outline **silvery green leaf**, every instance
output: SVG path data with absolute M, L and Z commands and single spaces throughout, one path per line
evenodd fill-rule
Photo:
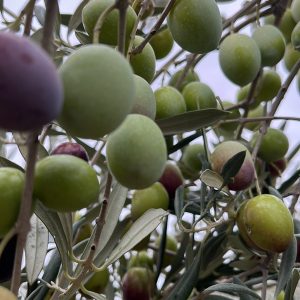
M 62 263 L 65 269 L 69 269 L 69 254 L 72 248 L 72 243 L 71 245 L 68 236 L 68 228 L 66 232 L 66 230 L 62 223 L 58 213 L 45 207 L 40 201 L 37 201 L 35 205 L 35 212 L 40 219 L 45 225 L 49 231 L 52 236 L 54 237 L 55 243 L 59 252 L 61 256 Z
M 217 173 L 209 169 L 206 169 L 206 170 L 202 172 L 200 176 L 200 180 L 208 186 L 219 190 L 222 187 L 224 179 Z M 229 190 L 225 187 L 223 187 L 224 192 Z
M 72 15 L 69 22 L 68 27 L 68 37 L 73 30 L 74 30 L 81 24 L 82 20 L 82 11 L 85 5 L 87 4 L 89 0 L 83 0 L 78 6 L 75 11 Z
M 111 237 L 114 230 L 118 222 L 119 218 L 120 215 L 125 203 L 128 191 L 129 190 L 118 183 L 117 182 L 114 186 L 112 191 L 110 195 L 110 198 L 107 212 L 105 224 L 103 228 L 98 246 L 97 245 L 96 255 L 101 252 L 102 249 L 104 248 Z
M 209 287 L 202 292 L 203 295 L 206 295 L 213 292 L 228 292 L 232 293 L 232 292 L 243 295 L 243 294 L 247 294 L 254 297 L 255 299 L 259 299 L 261 300 L 261 297 L 254 291 L 244 286 L 238 284 L 228 283 L 219 283 L 221 284 L 216 284 L 212 286 Z
M 150 209 L 144 213 L 141 217 L 136 220 L 130 228 L 124 235 L 120 242 L 112 252 L 102 267 L 104 268 L 108 266 L 114 262 L 130 250 L 137 244 L 153 231 L 162 221 L 165 216 L 169 213 L 162 209 Z
M 291 276 L 295 262 L 297 254 L 297 241 L 295 237 L 294 238 L 287 250 L 283 253 L 279 271 L 277 284 L 275 294 L 274 296 L 277 297 L 277 296 L 285 287 L 287 283 Z
M 31 284 L 37 279 L 43 267 L 45 258 L 47 253 L 48 241 L 48 231 L 46 227 L 40 219 L 34 214 L 30 219 L 31 229 L 27 237 L 25 249 L 26 263 L 26 269 L 28 281 Z
M 171 117 L 162 119 L 156 120 L 156 122 L 161 129 L 164 135 L 169 135 L 182 133 L 188 131 L 196 130 L 202 128 L 208 127 L 221 120 L 224 120 L 229 113 L 229 112 L 217 109 L 209 108 L 211 109 L 206 109 L 188 112 Z

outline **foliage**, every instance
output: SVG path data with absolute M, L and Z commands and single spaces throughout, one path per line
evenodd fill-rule
M 299 253 L 297 205 L 299 196 L 300 172 L 297 162 L 300 140 L 290 142 L 286 135 L 288 124 L 300 121 L 300 117 L 280 116 L 277 109 L 287 96 L 294 78 L 300 82 L 300 53 L 295 30 L 290 44 L 293 28 L 299 29 L 299 0 L 253 0 L 244 2 L 231 17 L 224 18 L 222 8 L 223 0 L 81 0 L 72 13 L 61 13 L 61 1 L 53 0 L 41 1 L 27 0 L 19 13 L 12 12 L 9 1 L 0 1 L 1 27 L 8 35 L 0 33 L 0 104 L 5 116 L 1 118 L 0 155 L 1 186 L 0 205 L 4 219 L 14 219 L 1 231 L 0 254 L 0 283 L 23 299 L 122 299 L 133 300 L 136 286 L 141 299 L 212 299 L 265 299 L 270 295 L 269 284 L 275 286 L 274 298 L 293 299 L 299 279 Z M 206 84 L 206 70 L 201 70 L 200 64 L 213 50 L 218 55 L 221 72 L 241 89 L 236 99 L 228 101 Z M 269 222 L 275 216 L 281 218 L 278 207 L 284 207 L 286 214 L 293 216 L 295 236 L 278 251 L 273 245 L 263 248 L 250 244 L 276 234 Z M 261 194 L 274 195 L 277 205 L 264 206 L 257 221 L 241 217 L 241 207 L 251 198 L 264 200 Z M 24 175 L 25 181 L 22 195 L 13 195 L 18 208 L 8 207 L 7 200 L 17 184 L 6 170 Z M 38 103 L 30 107 L 32 94 L 35 102 L 41 97 L 46 99 L 44 108 L 50 114 L 40 126 Z M 44 48 L 38 71 L 30 68 L 36 61 L 28 49 L 39 52 Z M 227 145 L 220 152 L 217 163 L 212 151 L 223 143 Z M 64 90 L 64 103 L 60 113 L 56 112 L 62 96 L 61 86 Z M 17 125 L 20 119 L 33 124 L 30 129 Z M 283 76 L 277 69 L 285 63 L 288 72 Z M 138 200 L 139 214 L 132 213 L 132 207 Z M 91 279 L 104 277 L 103 282 L 89 284 Z M 251 229 L 255 230 L 256 240 L 250 240 Z M 26 48 L 19 48 L 23 40 L 26 36 Z M 83 174 L 83 170 L 90 170 L 92 178 Z M 216 67 L 215 80 L 221 76 Z M 46 160 L 47 166 L 41 171 L 41 166 Z M 266 77 L 276 77 L 275 83 Z M 246 184 L 242 182 L 251 172 Z M 283 121 L 279 127 L 275 120 Z M 46 179 L 40 180 L 43 171 Z M 268 132 L 280 132 L 280 136 Z M 28 88 L 28 93 L 19 94 Z

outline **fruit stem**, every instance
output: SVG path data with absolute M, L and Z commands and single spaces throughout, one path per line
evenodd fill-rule
M 49 53 L 51 56 L 52 51 L 53 33 L 53 29 L 55 25 L 56 16 L 58 11 L 58 5 L 57 0 L 48 0 L 46 4 L 45 27 L 44 25 L 43 30 L 43 36 L 41 44 L 45 51 Z
M 162 24 L 168 15 L 176 0 L 169 0 L 168 4 L 165 7 L 162 13 L 157 21 L 151 29 L 145 38 L 142 42 L 140 42 L 142 43 L 132 50 L 131 55 L 134 55 L 140 53 L 146 45 L 149 42 L 153 35 L 157 34 L 156 33 L 160 28 Z
M 245 102 L 243 117 L 243 118 L 247 118 L 250 108 L 251 103 L 255 101 L 254 97 L 255 95 L 256 88 L 259 80 L 261 77 L 262 73 L 262 69 L 260 69 L 257 75 L 252 83 L 250 87 L 250 90 L 247 96 L 247 98 Z M 245 123 L 241 123 L 238 127 L 236 135 L 236 140 L 240 139 Z
M 28 147 L 27 164 L 25 174 L 25 186 L 23 191 L 22 200 L 19 213 L 18 219 L 15 226 L 16 232 L 18 234 L 17 239 L 16 251 L 15 256 L 13 271 L 11 282 L 11 289 L 13 293 L 17 295 L 19 289 L 21 277 L 21 267 L 22 261 L 23 251 L 26 241 L 27 235 L 30 229 L 30 218 L 32 210 L 32 197 L 34 177 L 35 164 L 37 156 L 38 150 L 38 130 L 28 135 Z
M 99 39 L 101 31 L 101 29 L 105 20 L 105 19 L 112 10 L 116 8 L 116 4 L 114 2 L 114 4 L 106 8 L 103 12 L 99 17 L 97 20 L 97 21 L 93 30 L 93 44 L 97 44 L 99 43 Z
M 188 56 L 186 65 L 185 66 L 182 73 L 179 77 L 175 84 L 175 88 L 177 88 L 178 89 L 187 75 L 189 70 L 192 69 L 195 60 L 197 56 L 197 54 L 192 54 Z
M 24 36 L 29 36 L 31 31 L 32 22 L 34 6 L 35 6 L 36 0 L 30 0 L 28 4 L 27 4 L 25 9 L 27 10 L 25 25 L 24 30 Z
M 294 78 L 297 74 L 300 68 L 300 59 L 298 59 L 298 60 L 293 67 L 285 81 L 282 85 L 278 92 L 276 97 L 274 101 L 270 112 L 268 116 L 274 116 L 277 110 L 287 91 L 290 85 Z
M 78 289 L 81 285 L 86 275 L 93 267 L 93 261 L 97 247 L 99 243 L 102 231 L 106 221 L 105 222 L 107 211 L 109 198 L 111 189 L 112 181 L 112 177 L 110 173 L 108 173 L 106 183 L 104 194 L 104 197 L 99 215 L 96 221 L 96 226 L 95 231 L 94 240 L 90 248 L 88 256 L 83 265 L 83 269 L 79 275 L 67 291 L 58 297 L 64 299 L 69 299 Z
M 117 1 L 116 2 L 116 7 L 119 11 L 119 17 L 118 36 L 118 51 L 122 54 L 126 56 L 125 50 L 126 36 L 126 13 L 128 6 L 129 5 L 128 0 L 119 0 Z

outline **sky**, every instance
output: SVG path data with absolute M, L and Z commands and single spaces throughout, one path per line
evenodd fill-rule
M 196 69 L 200 77 L 201 81 L 209 85 L 217 96 L 222 100 L 234 102 L 236 101 L 236 94 L 239 88 L 239 87 L 232 83 L 225 77 L 220 69 L 218 62 L 218 51 L 214 51 L 210 53 L 198 64 Z M 299 116 L 300 95 L 296 85 L 296 80 L 294 80 L 283 101 L 279 108 L 277 115 L 280 116 Z M 218 3 L 220 10 L 223 16 L 228 17 L 241 7 L 243 1 L 239 0 L 234 0 L 234 1 Z M 289 139 L 291 148 L 299 141 L 298 136 L 299 136 L 300 126 L 299 122 L 292 121 L 287 124 L 286 133 Z M 81 0 L 60 0 L 59 3 L 61 13 L 73 13 Z M 8 7 L 15 12 L 19 12 L 23 7 L 27 1 L 21 0 L 4 0 L 4 5 Z M 284 81 L 288 74 L 284 68 L 283 63 L 279 63 L 277 69 L 283 81 Z M 281 123 L 278 121 L 273 121 L 272 125 L 277 126 Z M 153 83 L 153 89 L 158 88 L 158 82 Z M 247 28 L 242 32 L 250 33 L 251 28 Z M 300 162 L 299 158 L 294 162 L 297 166 Z M 38 1 L 36 2 L 41 5 L 42 5 L 44 1 Z M 160 60 L 158 66 L 164 62 Z M 166 1 L 164 0 L 155 0 L 158 1 Z M 175 51 L 176 47 L 172 49 Z

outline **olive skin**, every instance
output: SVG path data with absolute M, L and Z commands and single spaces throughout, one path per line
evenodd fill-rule
M 44 205 L 51 209 L 61 212 L 69 212 L 78 210 L 87 207 L 98 200 L 99 189 L 99 182 L 95 171 L 87 162 L 77 157 L 70 155 L 66 155 L 61 154 L 47 157 L 39 161 L 36 165 L 34 184 L 34 196 L 40 200 Z
M 131 216 L 133 220 L 135 220 L 142 216 L 145 212 L 152 208 L 161 208 L 167 211 L 169 204 L 169 197 L 167 192 L 163 185 L 159 181 L 147 188 L 138 190 L 135 190 L 132 197 L 131 208 Z
M 200 79 L 198 75 L 195 70 L 191 69 L 189 69 L 187 73 L 178 88 L 176 85 L 177 85 L 177 82 L 181 77 L 184 71 L 184 69 L 180 69 L 173 74 L 170 79 L 168 85 L 172 86 L 179 90 L 181 92 L 182 92 L 185 86 L 191 82 L 200 81 Z
M 184 183 L 184 178 L 179 167 L 174 163 L 170 161 L 167 161 L 162 175 L 159 180 L 160 183 L 164 186 L 168 193 L 170 199 L 174 199 L 176 191 L 177 188 Z
M 276 27 L 272 25 L 263 25 L 265 26 L 258 27 L 255 31 L 252 36 L 259 48 L 261 53 L 261 62 L 263 66 L 274 66 L 283 58 L 285 50 L 285 40 L 283 35 L 280 30 Z
M 169 86 L 163 86 L 156 90 L 154 93 L 156 101 L 156 119 L 161 119 L 174 116 L 182 113 L 186 112 L 186 104 L 184 99 L 181 93 L 173 87 Z
M 109 6 L 113 5 L 114 1 L 112 0 L 93 0 L 88 2 L 85 6 L 82 11 L 82 19 L 84 27 L 90 37 L 93 37 L 93 31 L 99 17 Z M 117 45 L 118 41 L 118 32 L 119 14 L 117 9 L 115 9 L 109 13 L 107 17 L 104 21 L 101 30 L 99 38 L 99 42 L 110 45 Z M 126 12 L 126 29 L 125 33 L 126 37 L 126 41 L 128 41 L 136 20 L 137 16 L 135 12 L 131 6 L 129 6 Z
M 191 111 L 195 110 L 211 108 L 217 108 L 217 102 L 214 93 L 209 86 L 203 83 L 199 82 L 192 82 L 188 84 L 187 84 L 183 90 L 182 93 L 183 96 L 187 107 L 187 111 Z
M 13 33 L 4 32 L 0 32 L 0 76 L 1 80 L 0 91 L 1 97 L 0 102 L 1 106 L 0 115 L 0 127 L 7 130 L 28 131 L 37 129 L 57 118 L 62 108 L 63 102 L 63 94 L 62 85 L 54 64 L 48 55 L 38 46 L 27 38 L 19 36 Z
M 156 64 L 156 59 L 154 51 L 150 43 L 147 43 L 146 45 L 141 52 L 130 56 L 130 63 L 135 74 L 138 75 L 143 78 L 149 83 L 151 83 L 153 79 L 155 74 Z M 135 36 L 133 44 L 134 48 L 141 44 L 144 39 L 143 38 L 139 36 Z
M 59 145 L 52 150 L 51 155 L 55 155 L 62 154 L 72 155 L 80 158 L 87 162 L 89 161 L 89 158 L 87 152 L 82 145 L 78 144 L 79 143 L 66 142 Z
M 229 189 L 237 191 L 246 189 L 251 185 L 254 179 L 254 164 L 250 153 L 246 147 L 242 144 L 238 142 L 234 141 L 226 141 L 219 144 L 215 149 L 211 155 L 210 159 L 211 159 L 212 170 L 218 173 L 221 173 L 223 168 L 227 161 L 231 158 L 236 154 L 242 151 L 246 151 L 246 156 L 242 165 L 240 169 L 233 179 L 233 182 L 229 183 L 228 186 Z
M 66 61 L 60 68 L 59 72 L 64 84 L 65 99 L 63 110 L 59 118 L 59 122 L 64 129 L 70 134 L 75 136 L 84 138 L 97 139 L 109 133 L 119 126 L 132 109 L 134 103 L 135 91 L 135 87 L 133 73 L 129 63 L 122 55 L 115 50 L 105 45 L 90 45 L 82 47 L 71 54 Z
M 291 42 L 293 46 L 296 50 L 300 51 L 300 21 L 299 21 L 293 30 L 291 37 Z
M 300 1 L 298 0 L 294 0 L 291 5 L 291 12 L 293 17 L 296 22 L 299 22 L 300 20 Z
M 255 41 L 251 38 L 246 35 L 235 33 L 237 34 L 232 34 L 225 38 L 223 42 L 221 43 L 219 53 L 219 62 L 222 70 L 227 78 L 237 85 L 243 86 L 249 83 L 254 80 L 258 73 L 260 69 L 261 65 L 261 56 L 260 51 Z
M 123 277 L 122 282 L 123 300 L 150 300 L 153 293 L 154 287 L 154 276 L 153 272 L 146 268 L 138 267 L 134 267 L 129 269 Z
M 134 78 L 136 90 L 134 101 L 134 104 L 131 113 L 134 114 L 141 114 L 146 116 L 154 120 L 155 119 L 156 111 L 156 102 L 153 90 L 152 89 L 148 82 L 143 78 L 137 75 L 134 75 Z
M 113 175 L 120 184 L 131 189 L 143 189 L 150 186 L 158 180 L 162 174 L 167 158 L 167 150 L 165 141 L 162 133 L 160 129 L 153 120 L 145 116 L 136 114 L 130 114 L 120 126 L 107 138 L 106 155 L 109 168 Z
M 24 173 L 17 169 L 9 167 L 2 167 L 0 170 L 0 209 L 3 213 L 0 219 L 0 238 L 3 238 L 14 225 L 17 220 L 21 203 L 21 201 L 25 180 Z
M 273 128 L 268 128 L 262 139 L 262 141 L 258 151 L 258 156 L 265 161 L 269 163 L 269 162 L 273 162 L 278 160 L 284 157 L 288 150 L 289 146 L 289 142 L 285 134 L 281 130 Z M 255 133 L 251 141 L 252 145 L 254 145 L 258 136 L 259 133 Z
M 169 54 L 173 47 L 174 41 L 172 36 L 168 28 L 165 29 L 158 32 L 151 38 L 150 43 L 155 53 L 156 59 L 161 59 L 165 57 Z
M 276 253 L 280 253 L 286 250 L 290 244 L 293 238 L 294 230 L 293 219 L 288 209 L 280 199 L 272 195 L 263 194 L 250 199 L 246 202 L 242 212 L 237 217 L 237 224 L 239 228 L 244 226 L 246 232 L 242 230 L 242 234 L 246 234 L 246 240 L 248 237 L 256 247 L 267 252 Z
M 101 294 L 99 293 L 103 293 L 105 288 L 109 281 L 109 273 L 108 269 L 105 269 L 99 272 L 95 272 L 92 276 L 86 283 L 84 286 L 85 286 L 85 288 L 89 290 Z
M 221 37 L 222 29 L 222 21 L 219 9 L 215 1 L 213 0 L 177 0 L 173 6 L 168 16 L 167 20 L 168 26 L 175 41 L 183 49 L 192 53 L 207 53 L 217 48 Z
M 182 162 L 187 169 L 189 171 L 194 174 L 198 174 L 201 170 L 202 168 L 202 164 L 199 156 L 205 154 L 205 149 L 203 145 L 201 144 L 189 144 L 183 149 L 183 153 L 181 159 Z
M 285 54 L 284 57 L 284 64 L 287 70 L 290 71 L 291 71 L 293 67 L 300 58 L 300 51 L 295 50 L 292 44 L 288 44 L 286 48 Z

